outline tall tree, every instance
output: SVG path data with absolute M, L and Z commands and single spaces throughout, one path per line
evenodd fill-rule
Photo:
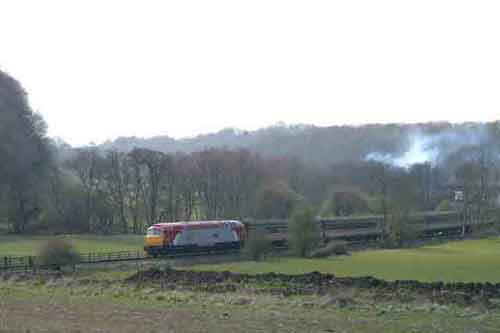
M 41 116 L 33 111 L 29 105 L 26 92 L 16 80 L 7 74 L 0 71 L 0 154 L 1 158 L 0 167 L 0 191 L 4 192 L 8 202 L 8 220 L 14 232 L 24 232 L 30 224 L 39 221 L 42 206 L 43 186 L 47 184 L 46 180 L 52 164 L 52 157 L 49 142 L 46 136 L 47 127 Z

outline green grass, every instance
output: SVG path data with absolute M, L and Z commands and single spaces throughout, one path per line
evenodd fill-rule
M 140 235 L 117 235 L 109 236 L 87 235 L 44 236 L 10 236 L 0 236 L 0 256 L 11 255 L 36 255 L 42 244 L 48 240 L 57 238 L 67 240 L 73 244 L 78 252 L 84 253 L 91 252 L 133 251 L 142 251 L 144 237 Z
M 18 281 L 0 280 L 0 332 L 115 332 L 120 333 L 145 331 L 152 332 L 291 332 L 399 333 L 478 332 L 490 333 L 497 332 L 500 325 L 500 313 L 498 309 L 486 311 L 482 308 L 465 308 L 454 305 L 437 305 L 424 300 L 405 302 L 379 300 L 375 302 L 363 294 L 351 294 L 352 304 L 342 308 L 325 302 L 333 296 L 306 295 L 289 297 L 283 297 L 270 294 L 254 293 L 244 290 L 226 293 L 209 293 L 184 290 L 165 289 L 152 285 L 143 286 L 76 277 L 67 276 L 61 279 L 51 280 L 38 279 Z M 247 300 L 243 303 L 237 303 L 238 300 Z
M 195 266 L 194 269 L 201 270 L 227 270 L 244 273 L 257 273 L 278 272 L 290 274 L 300 274 L 308 272 L 317 271 L 334 274 L 338 276 L 373 276 L 388 280 L 414 280 L 427 281 L 500 282 L 500 238 L 473 240 L 446 243 L 441 245 L 429 246 L 415 249 L 393 250 L 378 250 L 355 252 L 351 256 L 334 257 L 322 259 L 277 258 L 264 262 L 254 262 L 250 261 L 215 265 L 203 265 Z

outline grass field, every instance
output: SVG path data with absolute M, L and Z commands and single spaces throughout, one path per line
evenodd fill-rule
M 219 291 L 208 292 L 200 283 L 183 287 L 181 283 L 171 285 L 149 281 L 123 282 L 138 269 L 158 264 L 146 261 L 135 268 L 136 263 L 82 268 L 56 279 L 45 275 L 31 277 L 15 276 L 0 278 L 0 332 L 184 332 L 299 332 L 392 333 L 474 332 L 491 333 L 500 332 L 500 299 L 490 299 L 493 308 L 479 301 L 466 305 L 448 302 L 441 303 L 416 293 L 357 289 L 329 289 L 327 294 L 297 294 L 286 296 L 274 293 L 278 287 L 285 288 L 272 282 L 246 283 Z M 262 263 L 249 262 L 196 266 L 195 269 L 218 270 L 230 270 L 249 273 L 272 272 L 300 273 L 317 270 L 342 275 L 374 275 L 391 279 L 487 281 L 500 281 L 500 239 L 486 239 L 451 243 L 408 250 L 384 250 L 357 252 L 347 257 L 319 259 L 276 258 Z M 142 239 L 125 236 L 100 237 L 90 236 L 71 237 L 79 250 L 120 250 L 127 246 L 140 246 Z M 29 251 L 46 238 L 17 239 Z M 11 238 L 0 238 L 2 245 L 17 241 Z M 331 302 L 337 299 L 348 299 L 347 305 Z
M 215 265 L 200 265 L 193 268 L 199 270 L 226 270 L 244 273 L 256 273 L 279 272 L 290 274 L 298 274 L 315 271 L 330 273 L 340 276 L 373 276 L 389 280 L 414 280 L 427 281 L 500 282 L 500 238 L 491 238 L 493 239 L 472 240 L 452 242 L 440 245 L 423 247 L 415 249 L 391 250 L 378 250 L 355 252 L 349 256 L 334 257 L 322 259 L 275 258 L 262 262 L 240 262 Z
M 490 333 L 497 332 L 500 325 L 500 310 L 480 307 L 461 307 L 453 304 L 441 305 L 425 300 L 404 301 L 380 299 L 376 301 L 363 293 L 352 291 L 342 291 L 343 294 L 319 295 L 301 295 L 286 297 L 260 292 L 254 292 L 247 286 L 232 292 L 218 293 L 165 288 L 158 285 L 144 285 L 128 284 L 93 274 L 87 277 L 77 276 L 53 280 L 41 278 L 0 280 L 0 332 L 173 332 L 303 332 L 394 333 L 473 332 Z M 337 297 L 347 297 L 353 302 L 346 306 L 339 306 L 329 302 Z
M 41 245 L 48 240 L 56 238 L 67 240 L 75 245 L 76 250 L 83 253 L 92 252 L 130 251 L 141 251 L 143 247 L 143 235 L 117 235 L 109 236 L 87 235 L 50 236 L 10 236 L 0 236 L 0 256 L 13 255 L 36 255 Z

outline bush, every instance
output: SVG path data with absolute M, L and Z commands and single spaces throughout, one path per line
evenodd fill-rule
M 261 259 L 265 257 L 271 250 L 271 242 L 265 238 L 265 234 L 262 230 L 258 230 L 254 229 L 255 230 L 250 231 L 245 243 L 243 250 L 244 256 L 251 260 L 255 260 L 256 261 Z
M 326 246 L 315 250 L 311 252 L 311 257 L 315 258 L 319 258 L 326 257 L 334 255 L 344 255 L 348 254 L 347 247 L 347 242 L 339 240 L 340 241 L 333 241 L 329 242 Z
M 319 229 L 314 220 L 315 215 L 313 210 L 309 207 L 306 207 L 295 211 L 289 222 L 289 238 L 290 248 L 293 254 L 302 257 L 306 257 L 309 253 L 319 242 L 320 238 Z
M 80 256 L 75 250 L 72 244 L 62 240 L 50 240 L 43 245 L 40 250 L 38 256 L 38 265 L 43 266 L 51 266 L 57 269 L 60 269 L 65 266 L 77 264 L 80 260 Z

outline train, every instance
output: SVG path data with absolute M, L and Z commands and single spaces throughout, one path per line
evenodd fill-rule
M 215 221 L 200 221 L 160 223 L 155 224 L 148 228 L 146 233 L 144 250 L 149 255 L 154 256 L 174 253 L 213 250 L 211 249 L 222 250 L 237 249 L 241 248 L 246 237 L 246 230 L 245 226 L 242 222 L 234 220 L 219 220 Z
M 325 242 L 336 240 L 342 240 L 350 242 L 358 242 L 378 240 L 390 231 L 390 215 L 386 219 L 381 215 L 376 216 L 352 217 L 318 218 L 314 221 L 317 223 L 321 238 Z M 447 212 L 422 212 L 413 214 L 409 216 L 405 227 L 409 228 L 419 236 L 424 238 L 428 237 L 451 236 L 460 235 L 464 232 L 469 234 L 475 226 L 491 223 L 491 217 L 481 221 L 468 221 L 464 224 L 462 214 L 458 211 L 449 211 Z M 246 221 L 247 228 L 247 232 L 258 231 L 270 242 L 276 246 L 286 246 L 288 242 L 288 220 L 284 219 L 276 219 L 272 220 L 254 220 Z
M 154 256 L 172 253 L 218 249 L 240 249 L 244 244 L 248 234 L 256 230 L 261 231 L 264 237 L 275 246 L 286 246 L 288 242 L 288 220 L 284 219 L 278 220 L 247 220 L 243 222 L 236 220 L 196 221 L 185 222 L 157 223 L 148 228 L 146 233 L 144 250 L 150 255 Z M 383 216 L 318 218 L 314 221 L 317 225 L 323 241 L 342 240 L 353 242 L 359 242 L 377 240 L 389 231 L 390 225 Z M 463 224 L 463 215 L 457 211 L 449 212 L 426 212 L 413 214 L 408 217 L 407 227 L 409 227 L 421 237 L 448 236 L 457 235 L 470 232 L 474 226 L 479 225 L 479 221 L 469 221 Z M 491 223 L 490 219 L 486 219 L 483 223 Z

